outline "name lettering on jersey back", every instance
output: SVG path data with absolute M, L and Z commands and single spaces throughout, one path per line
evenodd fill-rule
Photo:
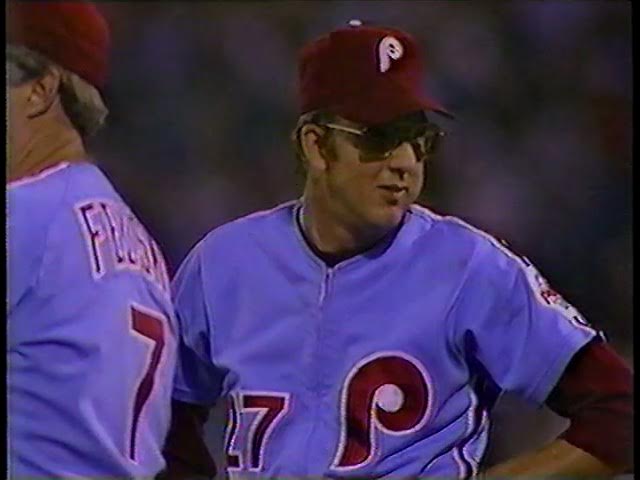
M 164 293 L 169 294 L 169 282 L 165 260 L 158 246 L 130 210 L 123 204 L 107 200 L 90 200 L 76 205 L 76 213 L 81 226 L 87 247 L 93 276 L 96 280 L 101 278 L 110 271 L 115 272 L 125 270 L 141 274 L 160 288 Z

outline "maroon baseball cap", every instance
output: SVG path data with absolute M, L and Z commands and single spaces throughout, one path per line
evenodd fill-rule
M 41 54 L 69 71 L 74 73 L 99 89 L 104 87 L 107 75 L 110 40 L 109 28 L 105 19 L 93 3 L 82 1 L 19 1 L 11 0 L 6 4 L 7 20 L 7 43 L 21 45 Z
M 300 113 L 323 109 L 328 110 L 344 118 L 367 126 L 388 122 L 408 113 L 422 110 L 433 111 L 449 117 L 454 117 L 443 106 L 423 93 L 424 67 L 420 50 L 415 40 L 408 34 L 402 31 L 384 27 L 364 26 L 360 21 L 352 20 L 347 28 L 338 29 L 306 45 L 301 51 L 298 70 Z

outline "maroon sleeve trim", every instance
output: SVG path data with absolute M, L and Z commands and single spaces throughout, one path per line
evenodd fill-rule
M 592 455 L 618 471 L 633 471 L 633 374 L 623 359 L 607 344 L 595 338 L 576 353 L 548 398 L 546 402 L 550 409 L 571 421 L 570 427 L 559 437 Z

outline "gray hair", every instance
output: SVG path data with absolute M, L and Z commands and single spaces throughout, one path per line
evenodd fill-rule
M 17 45 L 8 45 L 6 50 L 8 64 L 9 84 L 18 85 L 27 81 L 41 77 L 50 69 L 55 68 L 61 73 L 59 92 L 61 103 L 67 116 L 75 128 L 83 138 L 89 137 L 99 130 L 104 124 L 108 111 L 98 90 L 77 75 L 61 67 L 48 59 L 44 56 L 25 47 Z

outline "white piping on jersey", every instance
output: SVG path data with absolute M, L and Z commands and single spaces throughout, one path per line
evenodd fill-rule
M 481 421 L 477 418 L 476 411 L 479 402 L 476 395 L 471 391 L 470 395 L 472 399 L 472 403 L 467 416 L 467 430 L 466 435 L 471 435 L 474 431 L 476 422 Z M 463 441 L 463 443 L 460 447 L 460 451 L 462 458 L 466 460 L 472 469 L 471 476 L 475 476 L 477 470 L 477 466 L 473 458 L 468 455 L 467 449 L 468 443 L 471 439 L 466 440 L 468 441 Z
M 464 443 L 461 444 L 456 445 L 453 450 L 453 456 L 459 468 L 459 479 L 467 478 L 467 468 L 466 464 L 470 465 L 473 473 L 474 469 L 475 471 L 473 462 L 465 456 Z M 466 428 L 462 437 L 462 442 L 465 442 L 467 436 L 468 436 L 473 432 L 475 425 L 475 411 L 478 404 L 478 400 L 474 392 L 470 391 L 470 401 L 466 417 Z
M 332 269 L 328 268 L 330 269 L 327 269 L 323 277 L 323 279 L 320 286 L 319 305 L 321 307 L 323 303 L 327 294 L 328 289 L 332 274 Z
M 461 451 L 459 447 L 455 447 L 452 452 L 453 452 L 453 457 L 455 461 L 458 466 L 458 478 L 459 480 L 463 480 L 467 478 L 466 471 L 466 467 L 461 457 Z
M 312 251 L 303 235 L 301 231 L 303 219 L 304 206 L 300 198 L 299 204 L 295 206 L 292 217 L 294 231 L 305 251 L 313 261 L 323 272 L 323 277 L 320 286 L 320 291 L 318 301 L 318 306 L 322 306 L 326 298 L 328 292 L 329 284 L 334 272 L 359 260 L 363 256 L 361 254 L 343 261 L 333 267 L 329 267 Z
M 301 244 L 307 255 L 323 272 L 323 277 L 320 286 L 320 290 L 318 298 L 318 306 L 321 307 L 327 292 L 327 286 L 332 269 L 327 267 L 327 265 L 318 258 L 311 250 L 301 231 L 302 219 L 302 212 L 303 206 L 301 198 L 298 203 L 294 208 L 292 218 L 292 226 L 300 244 Z
M 414 203 L 411 208 L 415 213 L 425 215 L 435 220 L 452 222 L 476 234 L 489 241 L 493 246 L 497 248 L 503 253 L 516 262 L 528 281 L 530 287 L 539 303 L 545 307 L 550 308 L 558 312 L 576 328 L 587 332 L 593 335 L 599 335 L 604 338 L 603 334 L 589 325 L 576 308 L 567 303 L 570 308 L 568 310 L 558 305 L 547 302 L 541 295 L 539 289 L 534 287 L 536 281 L 535 276 L 543 277 L 528 258 L 516 254 L 510 250 L 501 242 L 490 234 L 479 229 L 454 216 L 444 216 L 437 214 L 425 207 Z
M 470 445 L 478 439 L 480 443 L 476 450 L 475 454 L 469 454 L 474 456 L 473 457 L 476 463 L 476 476 L 479 472 L 480 462 L 481 462 L 485 454 L 488 442 L 489 430 L 491 422 L 488 412 L 485 410 L 482 415 L 481 425 L 478 430 L 478 433 L 465 445 L 464 450 L 466 453 Z
M 266 216 L 278 210 L 295 204 L 299 200 L 290 200 L 277 205 L 270 209 L 262 210 L 239 217 L 226 223 L 225 224 L 212 229 L 205 234 L 195 243 L 190 252 L 204 248 L 204 246 L 210 238 L 215 236 L 219 230 L 230 224 L 235 224 L 236 222 L 240 222 L 246 219 L 251 219 Z
M 376 246 L 365 252 L 360 253 L 352 257 L 345 259 L 332 267 L 328 267 L 327 264 L 318 257 L 309 246 L 302 231 L 304 209 L 303 198 L 296 201 L 300 203 L 295 206 L 292 217 L 294 230 L 307 255 L 324 271 L 324 282 L 326 283 L 327 277 L 331 277 L 333 272 L 346 267 L 361 260 L 367 253 L 376 248 Z M 321 292 L 320 299 L 321 304 L 327 292 Z
M 52 174 L 57 172 L 69 166 L 71 164 L 68 162 L 61 162 L 53 166 L 45 169 L 33 175 L 24 177 L 7 183 L 7 189 L 11 189 L 41 180 Z
M 300 225 L 302 225 L 302 213 L 303 207 L 302 200 L 298 200 L 299 203 L 294 207 L 292 218 L 292 225 L 295 233 L 302 246 L 310 259 L 318 266 L 322 269 L 328 269 L 325 263 L 320 260 L 313 252 L 310 248 L 301 231 L 300 230 Z
M 482 436 L 484 436 L 481 446 L 478 450 L 483 453 L 486 446 L 489 422 L 489 417 L 486 411 L 483 410 L 481 419 L 480 420 L 480 425 L 477 431 L 462 447 L 461 451 L 463 456 L 472 467 L 472 476 L 476 476 L 479 471 L 479 465 L 482 455 L 477 456 L 478 451 L 472 452 L 469 450 L 471 446 L 476 440 Z
M 467 411 L 466 420 L 467 426 L 463 435 L 462 440 L 452 451 L 453 457 L 459 468 L 459 479 L 466 479 L 470 474 L 472 478 L 479 474 L 479 465 L 486 447 L 488 432 L 490 421 L 488 413 L 484 408 L 480 419 L 476 414 L 479 402 L 475 393 L 472 389 L 469 393 L 470 403 Z M 469 450 L 471 445 L 481 437 L 483 437 L 479 448 L 474 453 Z M 467 472 L 467 465 L 471 466 L 471 472 Z M 477 454 L 479 450 L 480 455 Z

